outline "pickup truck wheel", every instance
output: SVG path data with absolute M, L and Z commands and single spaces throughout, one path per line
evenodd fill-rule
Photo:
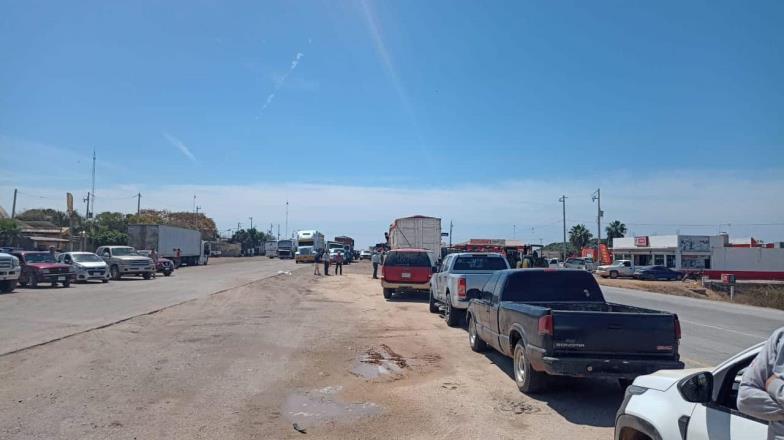
M 616 271 L 611 271 L 609 275 L 610 275 L 610 278 L 615 279 L 618 277 L 618 272 Z
M 391 299 L 393 291 L 393 289 L 385 288 L 383 290 L 383 294 L 384 298 L 388 300 Z
M 170 270 L 166 270 L 164 271 L 163 272 L 164 276 L 167 277 L 171 275 L 172 271 Z
M 111 279 L 116 280 L 120 280 L 121 276 L 118 266 L 114 265 L 110 268 Z
M 468 315 L 469 338 L 469 342 L 471 349 L 475 352 L 482 352 L 486 350 L 487 346 L 486 344 L 478 335 L 475 321 L 472 316 Z
M 152 275 L 151 273 L 147 272 L 143 274 L 143 278 L 146 280 L 147 280 L 151 279 Z
M 518 341 L 515 346 L 513 358 L 514 364 L 514 374 L 516 383 L 520 391 L 527 394 L 541 392 L 544 388 L 547 374 L 534 370 L 531 366 L 525 354 L 525 348 L 522 342 Z
M 0 282 L 0 292 L 5 293 L 9 293 L 13 291 L 16 287 L 17 284 L 17 280 L 6 280 Z
M 62 283 L 62 284 L 64 288 L 69 288 L 71 283 L 70 280 L 67 280 Z
M 459 311 L 454 309 L 451 304 L 451 300 L 448 295 L 446 298 L 446 306 L 445 317 L 446 324 L 450 327 L 457 327 L 460 322 L 460 315 Z
M 36 288 L 38 285 L 38 280 L 34 277 L 36 276 L 30 276 L 28 281 L 29 287 L 34 288 Z
M 429 309 L 430 313 L 439 313 L 440 309 L 439 310 L 438 303 L 434 300 L 432 291 L 431 289 L 429 296 Z

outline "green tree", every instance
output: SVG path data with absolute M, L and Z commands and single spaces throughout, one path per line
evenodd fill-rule
M 108 245 L 128 245 L 128 237 L 126 233 L 107 229 L 96 231 L 92 237 L 95 247 L 103 246 Z
M 614 220 L 606 226 L 606 234 L 608 241 L 608 246 L 612 247 L 614 238 L 620 238 L 624 237 L 627 231 L 627 228 L 625 224 L 618 220 Z
M 68 227 L 70 223 L 69 215 L 65 212 L 52 209 L 28 209 L 16 216 L 17 219 L 23 221 L 48 221 L 59 227 Z
M 127 215 L 119 212 L 103 212 L 95 215 L 95 225 L 98 230 L 109 230 L 123 233 L 127 233 L 128 217 Z
M 592 233 L 588 230 L 584 224 L 579 224 L 572 227 L 569 231 L 569 241 L 576 249 L 580 250 L 588 244 L 592 238 Z
M 17 246 L 21 237 L 21 229 L 16 221 L 12 219 L 0 219 L 0 244 L 7 246 Z

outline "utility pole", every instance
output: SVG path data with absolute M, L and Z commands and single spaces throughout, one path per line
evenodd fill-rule
M 250 223 L 250 229 L 253 229 L 253 217 L 249 217 Z
M 516 225 L 513 225 L 513 240 L 517 239 L 516 238 Z
M 138 193 L 137 196 L 137 216 L 140 215 L 140 207 L 141 193 Z
M 93 217 L 94 208 L 95 190 L 95 183 L 96 161 L 96 154 L 94 148 L 93 153 L 92 163 L 91 184 L 91 192 L 88 193 L 87 214 L 87 220 Z
M 195 215 L 196 213 L 196 196 L 194 193 L 193 200 L 193 211 Z
M 17 198 L 17 193 L 18 191 L 15 187 L 14 191 L 12 208 L 11 219 L 14 219 L 15 217 L 16 204 Z
M 602 263 L 601 262 L 600 250 L 601 240 L 601 218 L 603 217 L 603 213 L 601 209 L 600 188 L 596 188 L 598 189 L 592 194 L 592 201 L 597 201 L 597 241 L 595 261 Z
M 199 212 L 202 209 L 198 204 L 196 207 L 195 213 L 196 211 L 197 216 Z
M 286 200 L 285 213 L 285 236 L 288 237 L 288 210 L 289 204 L 288 200 Z
M 567 196 L 563 195 L 557 200 L 562 203 L 563 209 L 563 254 L 562 261 L 566 260 L 567 251 L 566 230 L 566 219 L 565 212 L 566 202 Z
M 280 224 L 277 224 L 277 240 L 280 240 Z
M 450 224 L 449 241 L 449 246 L 451 249 L 452 245 L 452 239 L 453 227 L 453 223 L 450 219 Z
M 238 232 L 241 228 L 241 224 L 242 223 L 238 222 L 237 226 L 237 230 Z

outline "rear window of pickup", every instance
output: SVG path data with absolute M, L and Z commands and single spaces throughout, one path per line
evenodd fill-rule
M 393 267 L 397 266 L 402 267 L 430 267 L 431 265 L 430 259 L 427 253 L 423 252 L 390 252 L 386 257 L 383 264 L 386 266 Z
M 453 272 L 468 271 L 492 271 L 503 270 L 508 268 L 504 259 L 498 256 L 478 255 L 472 255 L 468 256 L 461 256 L 456 259 L 452 269 Z
M 505 284 L 501 299 L 502 301 L 523 302 L 605 302 L 603 295 L 595 279 L 590 273 L 582 271 L 560 270 L 522 270 L 510 273 Z

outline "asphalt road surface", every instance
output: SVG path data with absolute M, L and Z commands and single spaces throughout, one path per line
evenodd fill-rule
M 289 271 L 296 267 L 294 261 L 254 257 L 250 258 L 213 258 L 207 266 L 182 267 L 169 277 L 163 277 L 160 273 L 155 280 L 145 280 L 140 277 L 130 277 L 104 284 L 94 281 L 87 284 L 74 284 L 69 288 L 43 286 L 35 289 L 18 287 L 14 293 L 0 295 L 0 355 L 154 311 L 176 304 L 274 275 L 280 270 Z
M 601 286 L 607 301 L 677 313 L 682 327 L 682 337 L 680 351 L 682 359 L 688 366 L 695 367 L 716 365 L 731 356 L 759 342 L 766 340 L 775 329 L 784 326 L 784 311 L 758 307 L 720 302 L 614 287 Z

